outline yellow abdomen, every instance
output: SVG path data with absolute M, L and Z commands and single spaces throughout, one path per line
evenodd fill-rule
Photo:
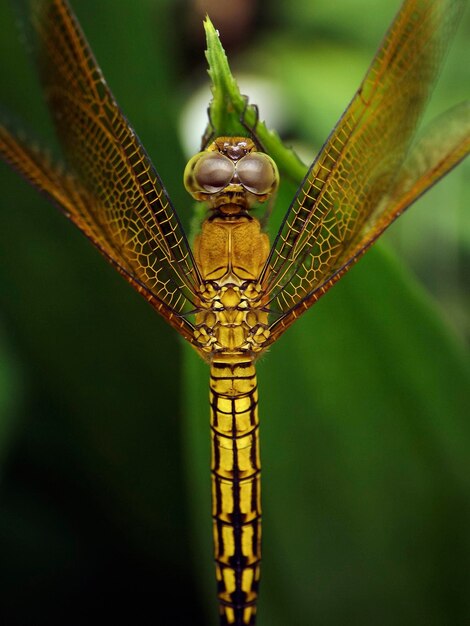
M 255 368 L 251 359 L 240 356 L 226 357 L 212 361 L 210 383 L 212 463 L 211 461 L 213 531 L 221 624 L 240 626 L 255 624 L 256 604 L 260 574 L 261 546 L 261 510 L 258 399 Z

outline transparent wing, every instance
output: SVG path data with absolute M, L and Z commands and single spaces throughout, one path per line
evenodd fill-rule
M 392 191 L 395 185 L 403 186 L 398 177 L 416 128 L 463 7 L 462 0 L 406 0 L 391 26 L 358 91 L 310 169 L 285 218 L 261 277 L 264 292 L 269 294 L 266 304 L 273 322 L 271 341 L 275 340 L 297 317 L 330 288 L 333 283 L 350 267 L 368 241 L 372 242 L 404 208 L 395 196 Z M 409 183 L 409 204 L 437 179 L 427 168 L 422 175 L 411 175 L 420 180 Z M 443 155 L 442 169 L 447 171 L 446 159 L 447 147 L 439 142 L 442 138 L 433 141 L 435 153 Z
M 461 161 L 470 154 L 470 101 L 460 104 L 439 117 L 426 129 L 408 156 L 390 193 L 384 196 L 374 216 L 366 222 L 343 256 L 336 263 L 337 268 L 327 280 L 314 290 L 287 314 L 277 319 L 273 324 L 267 345 L 276 340 L 289 325 L 315 302 L 353 266 L 393 221 L 403 213 L 410 205 Z
M 48 154 L 27 142 L 4 126 L 0 125 L 0 156 L 63 211 L 91 241 L 105 257 L 137 291 L 142 294 L 158 312 L 189 341 L 194 342 L 192 327 L 185 318 L 174 311 L 161 299 L 157 296 L 137 277 L 132 265 L 128 263 L 125 257 L 117 255 L 113 246 L 109 244 L 107 237 L 102 233 L 94 215 L 95 198 L 91 196 L 71 174 L 54 164 Z
M 58 179 L 53 167 L 40 168 L 39 154 L 4 129 L 0 139 L 0 152 L 8 160 L 12 150 L 16 152 L 16 167 L 37 186 L 47 191 L 66 211 L 68 216 L 116 266 L 124 272 L 133 284 L 141 286 L 159 311 L 182 332 L 182 326 L 191 327 L 183 318 L 176 322 L 175 317 L 194 308 L 194 296 L 199 277 L 185 235 L 160 179 L 138 139 L 120 110 L 109 89 L 74 16 L 65 0 L 27 0 L 35 38 L 35 50 L 48 105 L 53 117 L 67 166 L 67 174 Z M 68 192 L 75 202 L 64 197 Z
M 377 221 L 370 220 L 364 227 L 360 233 L 355 246 L 360 249 L 372 237 L 376 231 L 381 231 L 421 195 L 454 167 L 470 153 L 470 99 L 457 105 L 434 120 L 424 129 L 413 146 L 402 167 L 390 193 L 386 195 L 381 206 L 377 212 Z

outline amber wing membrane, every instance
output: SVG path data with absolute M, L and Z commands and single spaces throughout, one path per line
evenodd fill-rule
M 358 91 L 314 162 L 287 213 L 262 274 L 261 279 L 272 321 L 271 343 L 304 311 L 331 287 L 389 224 L 413 201 L 468 153 L 469 125 L 462 129 L 456 128 L 449 137 L 435 132 L 430 133 L 427 148 L 417 147 L 414 155 L 421 158 L 432 144 L 427 164 L 415 168 L 412 157 L 402 168 L 417 126 L 464 4 L 463 0 L 406 0 L 385 37 Z M 463 107 L 459 114 L 468 120 L 468 108 Z M 448 128 L 455 126 L 447 119 Z
M 36 186 L 47 193 L 120 271 L 187 340 L 192 338 L 192 326 L 183 315 L 194 308 L 194 296 L 199 279 L 190 249 L 181 226 L 160 179 L 138 139 L 122 113 L 109 89 L 74 16 L 65 0 L 28 0 L 28 11 L 32 21 L 39 67 L 48 105 L 52 115 L 66 162 L 66 172 L 54 166 L 37 150 L 32 148 L 5 127 L 0 127 L 0 154 Z

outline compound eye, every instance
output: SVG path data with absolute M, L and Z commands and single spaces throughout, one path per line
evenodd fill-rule
M 193 174 L 197 185 L 203 190 L 209 193 L 217 193 L 226 187 L 230 182 L 234 175 L 234 166 L 233 162 L 222 154 L 214 153 L 203 153 L 194 165 Z
M 267 155 L 263 153 L 251 153 L 242 158 L 237 164 L 236 169 L 241 184 L 250 192 L 257 195 L 262 195 L 272 192 L 277 185 L 278 181 L 278 172 L 277 167 L 273 160 Z

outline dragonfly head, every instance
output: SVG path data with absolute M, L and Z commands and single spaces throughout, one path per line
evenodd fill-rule
M 203 151 L 191 158 L 186 167 L 184 174 L 184 183 L 187 190 L 196 200 L 207 202 L 211 208 L 223 214 L 233 215 L 248 210 L 258 203 L 266 201 L 276 190 L 279 182 L 279 176 L 276 164 L 267 154 L 257 151 L 254 142 L 250 139 L 242 137 L 219 137 Z

